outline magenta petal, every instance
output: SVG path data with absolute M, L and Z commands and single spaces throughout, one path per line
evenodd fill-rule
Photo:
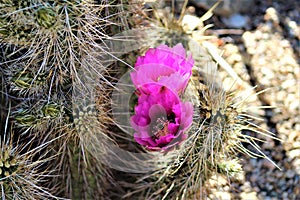
M 184 130 L 188 129 L 191 125 L 192 124 L 193 112 L 193 107 L 192 103 L 188 102 L 184 102 L 186 103 L 182 103 L 183 112 L 182 115 L 181 125 L 181 129 Z
M 167 113 L 165 109 L 162 105 L 158 104 L 153 104 L 155 105 L 152 105 L 149 111 L 149 116 L 151 120 L 151 121 L 156 119 L 160 117 L 162 118 L 163 117 L 167 117 Z
M 172 90 L 172 91 L 181 93 L 186 87 L 188 82 L 188 78 L 185 76 L 183 76 L 178 73 L 173 73 L 173 74 L 167 77 L 166 76 L 162 76 L 158 82 L 160 82 L 158 83 L 167 87 L 167 88 Z
M 131 72 L 131 78 L 136 88 L 141 92 L 148 93 L 150 93 L 158 87 L 153 88 L 154 84 L 162 86 L 163 85 L 177 92 L 177 90 L 183 90 L 185 87 L 188 80 L 182 79 L 184 78 L 173 69 L 167 66 L 156 65 L 152 64 L 148 64 L 146 65 L 142 65 L 135 68 L 135 71 Z M 177 74 L 177 76 L 173 78 L 172 79 L 173 74 Z M 174 87 L 174 83 L 176 83 L 176 86 Z M 174 82 L 175 78 L 177 80 Z M 180 79 L 179 84 L 178 82 Z
M 192 68 L 194 64 L 194 61 L 191 56 L 186 57 L 185 49 L 183 47 L 181 43 L 171 48 L 165 45 L 159 45 L 156 49 L 150 48 L 144 56 L 139 56 L 135 64 L 135 70 L 131 74 L 131 79 L 134 84 L 139 90 L 149 92 L 146 87 L 145 91 L 143 88 L 146 84 L 156 82 L 160 84 L 164 84 L 171 89 L 180 93 L 184 90 L 190 77 L 192 73 Z M 176 77 L 176 81 L 174 83 L 174 77 L 170 76 L 175 73 L 179 73 Z M 160 82 L 161 77 L 165 81 Z M 167 80 L 169 76 L 170 80 Z
M 158 146 L 162 148 L 167 146 L 174 140 L 175 136 L 171 134 L 168 134 L 168 135 L 160 137 L 160 138 L 156 140 L 156 141 L 158 145 Z
M 135 133 L 134 136 L 135 141 L 144 146 L 156 146 L 156 144 L 151 137 L 147 136 L 140 136 L 139 134 Z
M 168 126 L 168 128 L 169 132 L 175 135 L 177 134 L 179 126 L 179 124 L 170 123 Z
M 185 57 L 186 55 L 185 49 L 184 48 L 182 44 L 181 43 L 177 44 L 177 45 L 173 47 L 174 53 L 175 53 L 179 56 L 181 57 Z
M 156 140 L 157 144 L 159 144 L 159 146 L 164 146 L 171 142 L 175 137 L 174 135 L 168 134 L 168 135 L 160 137 L 160 138 Z

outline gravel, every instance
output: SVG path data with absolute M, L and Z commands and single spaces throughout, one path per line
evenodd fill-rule
M 264 122 L 255 122 L 259 125 L 274 133 L 281 141 L 263 137 L 257 134 L 256 137 L 266 140 L 268 142 L 260 144 L 263 152 L 267 155 L 278 165 L 279 169 L 266 159 L 258 158 L 250 158 L 244 155 L 240 155 L 242 162 L 244 172 L 241 177 L 231 180 L 226 183 L 222 180 L 214 180 L 220 184 L 212 185 L 210 199 L 242 199 L 246 200 L 253 199 L 300 199 L 300 68 L 299 63 L 300 59 L 300 16 L 299 12 L 300 8 L 300 1 L 291 1 L 271 0 L 267 1 L 253 1 L 254 4 L 249 11 L 243 11 L 243 16 L 247 17 L 252 20 L 242 29 L 233 30 L 227 25 L 223 23 L 225 17 L 223 13 L 218 12 L 208 23 L 213 23 L 215 27 L 207 33 L 215 35 L 219 39 L 214 42 L 223 52 L 223 57 L 232 67 L 239 76 L 246 83 L 245 90 L 257 85 L 258 91 L 268 88 L 271 89 L 258 96 L 258 98 L 253 100 L 255 105 L 262 105 L 273 106 L 275 107 L 258 112 L 264 118 Z M 204 1 L 191 1 L 195 11 L 200 17 L 203 13 L 203 7 L 207 6 Z M 220 69 L 220 75 L 225 86 L 231 86 L 233 82 L 232 78 L 225 72 Z M 236 8 L 232 8 L 230 15 L 227 11 L 226 17 L 241 12 Z M 239 87 L 235 85 L 232 89 L 238 89 Z M 235 30 L 241 30 L 242 34 Z

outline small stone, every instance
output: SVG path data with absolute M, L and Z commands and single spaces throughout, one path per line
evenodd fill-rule
M 287 170 L 286 175 L 287 178 L 292 178 L 297 174 L 292 170 Z
M 246 16 L 244 16 L 240 14 L 234 14 L 232 15 L 228 18 L 222 18 L 222 20 L 228 27 L 237 28 L 241 28 L 246 27 L 246 26 L 248 22 L 248 17 Z
M 300 194 L 300 184 L 299 184 L 295 186 L 294 191 L 293 191 L 296 196 L 299 196 Z
M 289 41 L 285 39 L 284 38 L 281 42 L 280 40 L 280 45 L 281 47 L 290 48 L 291 46 Z
M 227 55 L 231 55 L 232 54 L 240 52 L 239 51 L 238 47 L 236 45 L 230 44 L 226 44 L 224 48 L 226 51 L 224 55 L 226 54 Z
M 300 154 L 300 149 L 295 149 L 288 151 L 287 154 L 290 158 L 294 158 L 299 156 Z
M 295 130 L 296 131 L 291 131 L 289 134 L 289 135 L 288 139 L 290 143 L 292 143 L 297 140 L 298 137 L 300 140 L 300 132 Z
M 270 34 L 268 33 L 263 33 L 262 38 L 262 39 L 266 40 L 270 39 Z M 278 50 L 278 49 L 277 48 L 277 50 Z
M 246 47 L 255 47 L 256 45 L 256 39 L 255 34 L 252 33 L 248 31 L 246 31 L 242 36 L 243 39 L 245 43 Z
M 221 2 L 220 5 L 215 8 L 214 13 L 215 13 L 222 16 L 229 16 L 235 13 L 239 13 L 237 12 L 243 13 L 247 13 L 251 11 L 252 7 L 254 4 L 254 0 L 227 0 L 223 1 L 219 1 Z M 197 6 L 203 8 L 203 7 L 207 9 L 211 8 L 217 1 L 207 0 L 189 0 L 192 2 Z
M 300 29 L 295 21 L 289 21 L 288 24 L 289 30 L 289 34 L 293 36 L 297 36 L 300 37 Z
M 251 185 L 249 181 L 246 181 L 242 187 L 241 187 L 244 192 L 251 192 L 252 189 Z
M 286 181 L 283 179 L 279 179 L 278 184 L 278 186 L 282 187 L 283 186 L 286 184 Z M 280 178 L 284 177 L 282 176 L 280 176 Z
M 300 123 L 299 123 L 295 125 L 295 129 L 296 131 L 300 131 Z
M 275 169 L 276 167 L 277 166 L 273 166 L 275 165 L 269 161 L 270 160 L 264 159 L 263 162 L 262 166 L 269 169 L 270 171 Z
M 227 192 L 217 191 L 215 194 L 217 199 L 224 200 L 230 200 L 231 198 L 231 196 L 229 192 Z
M 284 89 L 286 89 L 290 87 L 294 87 L 296 84 L 296 80 L 292 79 L 291 80 L 287 80 L 283 82 L 282 81 L 281 87 Z
M 243 192 L 240 194 L 240 198 L 243 200 L 258 200 L 257 193 L 255 192 L 245 193 L 247 192 Z
M 296 148 L 300 148 L 300 141 L 297 141 L 293 143 L 293 147 Z M 299 139 L 300 139 L 300 138 L 299 137 Z
M 197 9 L 193 6 L 188 6 L 187 9 L 187 13 L 192 14 L 194 14 L 196 10 Z
M 272 152 L 272 155 L 274 159 L 274 160 L 281 161 L 283 157 L 284 156 L 280 153 L 274 152 L 274 155 Z
M 188 32 L 190 32 L 194 30 L 201 25 L 202 25 L 202 21 L 198 17 L 191 15 L 184 15 L 182 22 L 183 29 Z
M 271 20 L 275 22 L 275 23 L 279 23 L 279 20 L 277 12 L 275 8 L 271 7 L 266 10 L 265 18 L 264 16 L 265 20 Z
M 285 102 L 288 102 L 286 101 L 290 100 L 291 103 L 289 105 L 289 111 L 293 112 L 294 111 L 299 110 L 300 106 L 300 101 L 296 101 L 291 99 L 287 99 Z
M 262 199 L 267 200 L 272 200 L 272 198 L 268 196 L 266 196 Z
M 221 176 L 213 175 L 215 176 L 213 176 L 209 179 L 209 183 L 211 186 L 222 185 L 226 185 L 228 181 L 227 180 L 225 177 Z
M 269 139 L 266 139 L 268 140 L 264 143 L 263 144 L 263 148 L 268 149 L 273 149 L 275 144 L 274 145 L 274 141 Z
M 242 60 L 242 56 L 239 54 L 235 54 L 231 55 L 228 59 L 229 64 L 230 63 L 241 62 Z

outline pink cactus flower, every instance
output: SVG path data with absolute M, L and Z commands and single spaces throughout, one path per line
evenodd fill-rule
M 151 48 L 147 51 L 145 55 L 138 57 L 135 66 L 135 70 L 131 74 L 131 78 L 136 88 L 141 92 L 148 94 L 150 93 L 149 87 L 154 85 L 150 83 L 156 83 L 160 85 L 164 86 L 172 90 L 177 93 L 182 93 L 185 89 L 188 83 L 190 77 L 192 73 L 192 68 L 194 64 L 194 59 L 190 56 L 192 55 L 186 56 L 186 52 L 182 45 L 183 44 L 178 44 L 172 48 L 165 45 L 161 45 L 156 48 Z
M 193 107 L 190 102 L 183 103 L 176 93 L 166 87 L 155 84 L 148 84 L 149 87 L 153 87 L 157 90 L 152 90 L 150 95 L 142 93 L 139 97 L 137 105 L 135 107 L 135 115 L 132 116 L 130 122 L 135 131 L 134 138 L 138 143 L 146 147 L 147 149 L 156 151 L 161 150 L 169 150 L 173 147 L 181 143 L 187 136 L 184 132 L 189 128 L 192 123 Z

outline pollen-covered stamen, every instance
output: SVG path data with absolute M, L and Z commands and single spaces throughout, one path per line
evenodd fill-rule
M 155 126 L 153 128 L 152 133 L 154 138 L 158 138 L 162 136 L 164 136 L 168 134 L 168 128 L 169 122 L 166 118 L 166 117 L 162 116 L 164 117 L 157 118 L 157 120 L 155 122 Z

